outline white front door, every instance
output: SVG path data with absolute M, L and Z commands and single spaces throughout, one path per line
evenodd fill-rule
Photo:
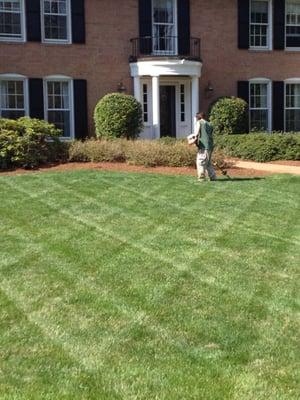
M 191 78 L 180 78 L 176 79 L 165 77 L 160 77 L 160 115 L 158 119 L 160 122 L 160 129 L 164 129 L 159 136 L 167 135 L 167 129 L 171 129 L 165 125 L 175 126 L 174 132 L 170 132 L 169 135 L 178 138 L 184 138 L 192 132 L 191 98 Z M 144 139 L 155 139 L 156 137 L 153 127 L 152 84 L 151 78 L 141 78 L 141 91 L 140 96 L 143 109 L 144 130 L 141 134 L 140 137 Z M 176 104 L 166 108 L 166 97 L 170 98 L 172 104 L 174 100 Z

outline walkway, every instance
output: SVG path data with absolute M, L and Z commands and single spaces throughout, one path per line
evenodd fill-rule
M 289 174 L 300 175 L 300 163 L 296 162 L 296 163 L 291 162 L 290 165 L 286 165 L 278 163 L 261 163 L 257 162 L 247 161 L 234 160 L 234 165 L 239 168 L 247 169 L 251 169 L 275 173 L 285 173 Z M 294 164 L 296 165 L 291 165 Z

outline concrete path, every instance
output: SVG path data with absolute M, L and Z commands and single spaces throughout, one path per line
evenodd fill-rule
M 251 169 L 275 173 L 285 173 L 289 174 L 300 175 L 300 166 L 290 165 L 286 165 L 267 163 L 261 163 L 249 161 L 238 161 L 234 160 L 234 165 L 239 168 Z

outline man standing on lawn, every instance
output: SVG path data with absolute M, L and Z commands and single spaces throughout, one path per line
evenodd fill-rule
M 198 179 L 200 182 L 205 181 L 206 171 L 207 171 L 210 181 L 216 180 L 216 174 L 211 162 L 213 150 L 214 143 L 213 142 L 213 128 L 211 124 L 206 120 L 206 115 L 204 112 L 200 112 L 197 116 L 197 128 L 196 132 L 198 135 L 196 142 L 198 148 L 197 159 L 196 161 L 197 165 L 197 169 Z

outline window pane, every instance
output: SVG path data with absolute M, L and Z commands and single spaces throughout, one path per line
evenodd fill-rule
M 0 82 L 0 116 L 8 118 L 18 118 L 25 115 L 24 87 L 24 82 L 22 81 L 4 80 Z
M 251 4 L 251 22 L 254 23 L 268 23 L 268 10 L 269 6 L 268 1 L 252 1 Z
M 70 112 L 68 111 L 48 111 L 48 120 L 49 122 L 54 124 L 57 128 L 62 130 L 62 136 L 65 137 L 70 137 Z
M 296 110 L 286 110 L 286 131 L 291 131 L 300 132 L 300 109 Z
M 67 10 L 67 4 L 66 0 L 54 0 L 48 1 L 44 1 L 44 29 L 45 39 L 60 40 L 68 40 L 68 32 L 67 25 L 68 21 Z
M 251 110 L 250 113 L 250 118 L 251 122 L 250 125 L 250 129 L 253 131 L 267 131 L 268 129 L 268 110 Z
M 170 23 L 170 24 L 174 23 L 174 9 L 173 0 L 153 0 L 153 13 L 154 23 Z
M 21 17 L 21 0 L 16 0 L 14 1 L 0 1 L 0 37 L 15 38 L 22 38 Z

